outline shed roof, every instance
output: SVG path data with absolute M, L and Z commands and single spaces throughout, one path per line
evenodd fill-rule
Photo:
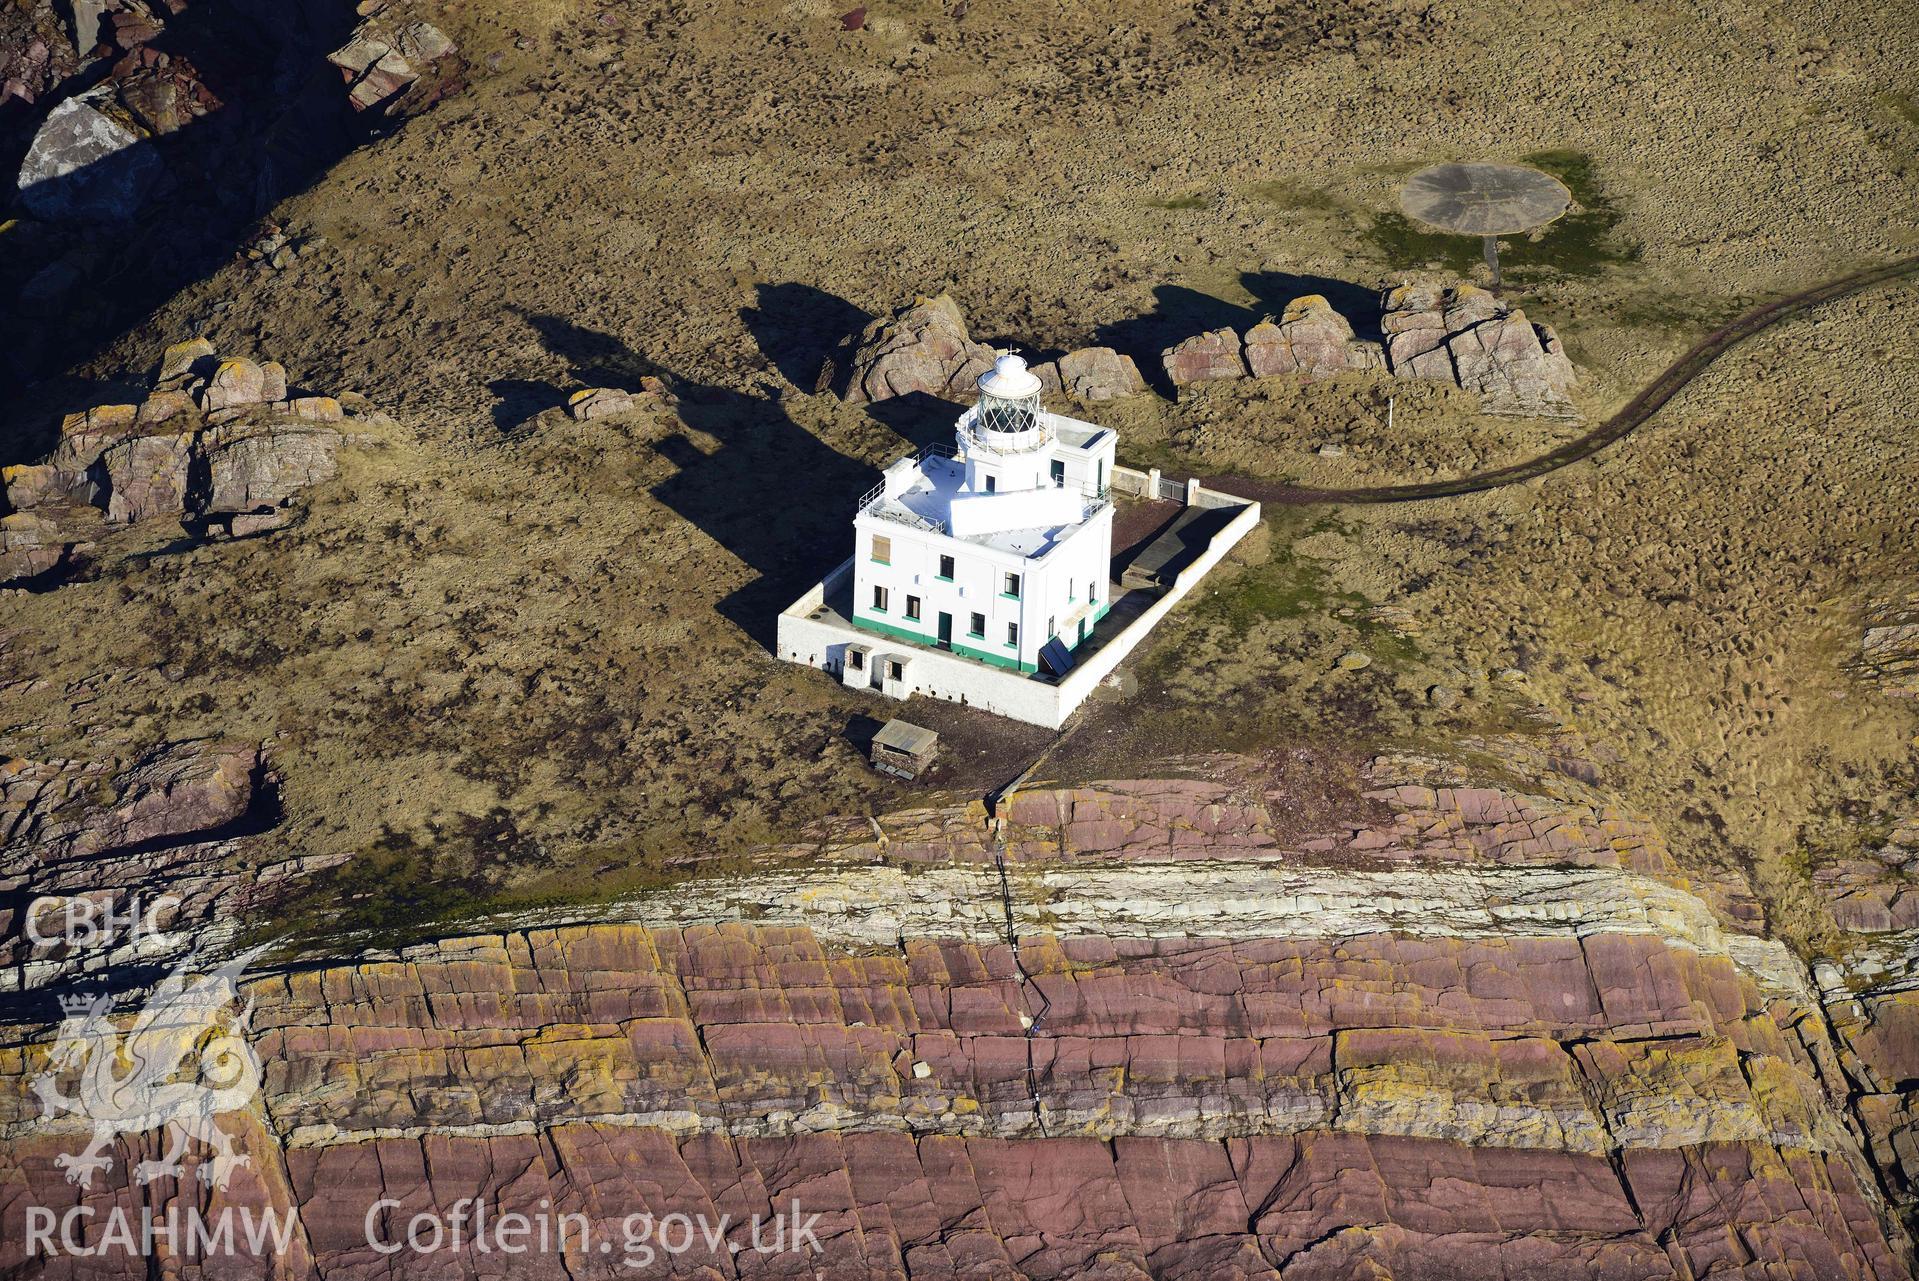
M 874 736 L 874 744 L 917 756 L 933 750 L 937 743 L 938 734 L 929 729 L 896 719 L 891 719 Z

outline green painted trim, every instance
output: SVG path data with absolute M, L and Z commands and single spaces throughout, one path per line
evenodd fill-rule
M 1001 599 L 1016 600 L 1021 600 L 1022 598 L 1019 594 L 1002 592 L 998 594 Z
M 937 644 L 924 633 L 916 632 L 879 619 L 861 615 L 856 612 L 852 620 L 854 625 L 882 635 L 937 649 Z M 953 641 L 950 652 L 1008 670 L 1029 674 L 1037 671 L 1037 665 L 1020 663 L 1017 658 L 973 648 Z
M 1016 657 L 1010 658 L 1002 654 L 992 653 L 956 643 L 953 647 L 953 652 L 1003 669 L 1027 673 L 1035 671 L 1036 667 L 1020 664 Z
M 901 626 L 883 619 L 862 615 L 856 612 L 852 620 L 857 625 L 885 635 L 917 642 L 925 640 L 925 634 Z

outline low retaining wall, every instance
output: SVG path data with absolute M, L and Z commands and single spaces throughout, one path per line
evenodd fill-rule
M 1142 642 L 1151 631 L 1260 520 L 1260 505 L 1200 487 L 1196 482 L 1181 483 L 1131 469 L 1114 468 L 1113 489 L 1124 494 L 1176 488 L 1191 506 L 1242 508 L 1160 596 L 1117 635 L 1089 655 L 1058 682 L 1022 675 L 928 646 L 915 645 L 859 628 L 834 616 L 812 618 L 852 575 L 854 561 L 850 557 L 780 614 L 777 630 L 777 657 L 815 667 L 843 679 L 848 645 L 859 645 L 870 653 L 869 663 L 896 657 L 907 661 L 905 680 L 885 692 L 898 697 L 920 694 L 974 706 L 1027 723 L 1058 730 L 1086 698 Z
M 1211 541 L 1204 552 L 1182 571 L 1168 589 L 1118 635 L 1067 674 L 1057 687 L 1068 715 L 1093 691 L 1172 609 L 1259 522 L 1261 511 L 1258 503 L 1248 503 Z

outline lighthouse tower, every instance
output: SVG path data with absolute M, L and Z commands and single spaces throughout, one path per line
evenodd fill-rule
M 1041 382 L 1018 354 L 1001 355 L 991 370 L 980 378 L 978 402 L 971 413 L 962 416 L 958 426 L 958 444 L 966 465 L 966 488 L 973 494 L 1028 491 L 1053 486 L 1050 467 L 1057 438 L 1052 418 L 1041 411 Z
M 973 697 L 964 666 L 942 666 L 939 686 L 922 684 L 938 664 L 914 656 L 928 650 L 1026 674 L 1039 673 L 1048 644 L 1057 641 L 1047 673 L 1059 675 L 1108 609 L 1113 510 L 1107 484 L 1116 444 L 1114 432 L 1045 411 L 1041 403 L 1042 382 L 1019 355 L 1007 354 L 980 378 L 978 401 L 958 418 L 955 449 L 929 448 L 892 464 L 860 502 L 854 521 L 855 546 L 850 622 L 855 629 L 915 648 L 887 651 L 877 674 L 861 648 L 842 660 L 845 680 L 904 695 L 915 688 L 951 690 L 943 696 Z

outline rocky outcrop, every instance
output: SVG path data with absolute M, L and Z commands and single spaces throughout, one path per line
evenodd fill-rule
M 1350 323 L 1321 295 L 1307 295 L 1289 302 L 1277 324 L 1269 318 L 1247 331 L 1244 342 L 1247 367 L 1254 378 L 1296 374 L 1312 380 L 1334 377 L 1347 372 L 1383 369 L 1385 362 L 1379 345 L 1358 340 Z
M 1162 357 L 1168 378 L 1177 386 L 1185 386 L 1200 382 L 1243 378 L 1248 374 L 1242 354 L 1242 343 L 1237 333 L 1230 328 L 1222 328 L 1190 338 L 1168 349 Z
M 277 818 L 277 780 L 260 744 L 186 739 L 94 759 L 0 759 L 0 893 L 0 990 L 30 989 L 133 962 L 155 964 L 228 941 L 296 879 L 319 866 L 280 850 L 260 836 Z
M 339 70 L 349 87 L 348 99 L 354 110 L 393 119 L 420 112 L 458 87 L 466 67 L 454 42 L 438 28 L 423 20 L 408 21 L 386 11 L 384 3 L 355 29 L 347 43 L 329 55 L 327 61 Z
M 171 518 L 212 533 L 251 534 L 278 527 L 294 517 L 300 492 L 335 475 L 338 451 L 351 429 L 381 426 L 387 422 L 360 399 L 291 394 L 281 365 L 238 357 L 221 360 L 206 339 L 193 339 L 167 348 L 147 399 L 140 404 L 101 405 L 66 417 L 57 446 L 43 463 L 6 468 L 0 475 L 12 513 L 0 525 L 0 584 L 42 575 L 79 555 L 100 533 L 99 511 L 113 527 Z
M 59 223 L 122 223 L 134 217 L 158 195 L 167 165 L 158 143 L 223 106 L 179 46 L 164 50 L 157 43 L 171 20 L 186 10 L 185 0 L 62 0 L 62 22 L 39 21 L 31 34 L 7 32 L 8 19 L 0 19 L 0 110 L 13 103 L 32 104 L 60 84 L 88 86 L 85 92 L 53 104 L 32 135 L 17 181 L 24 209 L 33 217 Z M 33 11 L 48 15 L 50 6 L 31 3 L 12 7 L 33 22 Z
M 955 401 L 969 401 L 976 393 L 976 385 L 1000 354 L 995 348 L 973 341 L 957 303 L 948 294 L 922 299 L 867 326 L 847 363 L 845 399 L 852 403 L 870 403 L 917 393 Z M 1108 347 L 1089 347 L 1031 367 L 1047 391 L 1085 402 L 1104 401 L 1145 392 L 1146 385 L 1132 359 Z M 822 374 L 822 387 L 834 384 L 837 373 L 830 364 Z
M 104 525 L 98 509 L 62 500 L 55 502 L 39 502 L 34 510 L 19 510 L 0 518 L 0 584 L 29 584 L 38 580 L 54 580 L 84 563 Z
M 106 763 L 9 761 L 0 774 L 0 830 L 9 853 L 8 870 L 16 875 L 149 843 L 217 829 L 243 816 L 252 803 L 255 779 L 264 765 L 258 744 L 225 744 L 190 741 L 158 745 L 116 770 Z
M 1907 593 L 1875 602 L 1868 611 L 1856 667 L 1861 674 L 1879 684 L 1886 692 L 1909 697 L 1919 695 L 1919 594 Z
M 23 114 L 54 87 L 80 67 L 70 39 L 50 6 L 10 6 L 0 14 L 0 121 L 10 113 Z
M 1296 377 L 1310 382 L 1357 372 L 1389 371 L 1396 377 L 1445 381 L 1479 395 L 1484 413 L 1577 418 L 1569 393 L 1577 377 L 1551 326 L 1535 325 L 1488 292 L 1467 284 L 1449 288 L 1407 285 L 1383 295 L 1381 324 L 1386 346 L 1356 338 L 1352 324 L 1318 294 L 1290 301 L 1277 323 L 1269 317 L 1241 335 L 1229 327 L 1197 335 L 1163 351 L 1161 362 L 1175 387 L 1247 377 Z
M 1919 821 L 1907 821 L 1894 828 L 1881 842 L 1855 856 L 1822 863 L 1813 870 L 1813 882 L 1839 929 L 1862 933 L 1879 933 L 1919 930 Z
M 1464 284 L 1452 287 L 1404 285 L 1385 293 L 1381 323 L 1390 367 L 1394 376 L 1451 380 L 1464 389 L 1479 394 L 1486 412 L 1551 416 L 1577 416 L 1568 394 L 1577 377 L 1551 326 L 1532 325 L 1522 310 L 1509 307 L 1488 291 Z
M 889 317 L 876 320 L 865 329 L 852 356 L 845 397 L 851 403 L 868 403 L 916 393 L 957 400 L 971 394 L 977 379 L 991 368 L 998 352 L 972 340 L 957 303 L 947 294 L 928 299 L 923 297 Z
M 36 217 L 55 222 L 122 222 L 132 219 L 142 207 L 161 172 L 162 161 L 144 136 L 91 101 L 74 97 L 57 105 L 36 133 L 18 175 L 21 203 Z
M 1851 1086 L 1849 1108 L 1868 1140 L 1873 1161 L 1906 1222 L 1919 1221 L 1919 1086 L 1919 950 L 1919 932 L 1908 929 L 1855 940 L 1847 949 L 1814 965 L 1826 1017 L 1839 1049 L 1841 1064 Z
M 1049 391 L 1060 393 L 1082 402 L 1101 402 L 1143 393 L 1147 387 L 1132 359 L 1108 347 L 1093 347 L 1070 352 L 1055 361 L 1046 361 L 1032 368 Z
M 1919 622 L 1909 621 L 1867 628 L 1863 635 L 1861 645 L 1861 665 L 1876 679 L 1884 683 L 1890 691 L 1907 695 L 1919 694 Z

